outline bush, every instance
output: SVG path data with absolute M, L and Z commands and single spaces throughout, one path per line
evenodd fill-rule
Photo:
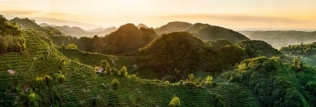
M 170 101 L 169 106 L 172 107 L 180 107 L 181 106 L 180 99 L 177 97 L 172 97 L 174 98 Z
M 215 98 L 216 107 L 226 107 L 226 102 L 225 104 L 224 99 L 222 95 L 218 94 L 217 94 Z
M 312 81 L 310 81 L 306 83 L 305 87 L 311 94 L 312 95 L 315 97 L 316 97 L 316 82 Z
M 188 75 L 189 81 L 193 81 L 194 79 L 194 74 L 192 73 Z
M 302 71 L 303 69 L 303 63 L 300 59 L 296 58 L 294 58 L 293 61 L 293 63 L 291 67 L 294 71 Z
M 130 77 L 133 79 L 137 79 L 138 78 L 136 74 L 132 74 Z
M 59 84 L 60 82 L 60 84 L 64 82 L 65 76 L 62 74 L 58 74 L 60 73 L 56 74 L 56 77 Z
M 113 89 L 116 90 L 117 90 L 120 84 L 120 82 L 116 79 L 114 78 L 111 83 Z
M 74 44 L 68 44 L 66 48 L 69 49 L 77 49 L 77 46 Z
M 127 76 L 128 74 L 128 73 L 127 69 L 124 65 L 119 72 L 119 75 L 122 76 Z
M 39 103 L 37 102 L 39 102 L 39 98 L 37 94 L 36 96 L 36 94 L 32 92 L 32 94 L 31 92 L 28 96 L 28 105 L 32 107 L 39 107 Z
M 105 70 L 103 71 L 110 72 L 111 70 L 111 68 L 107 60 L 103 60 L 100 62 L 100 66 Z
M 209 76 L 207 76 L 205 80 L 205 84 L 210 85 L 212 84 L 213 77 Z
M 47 84 L 45 85 L 50 85 L 53 80 L 54 79 L 50 76 L 48 75 L 46 75 L 42 77 L 38 77 L 37 76 L 36 81 L 38 85 L 42 85 Z

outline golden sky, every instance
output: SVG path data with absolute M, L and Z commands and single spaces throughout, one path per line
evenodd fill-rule
M 151 27 L 158 27 L 172 21 L 184 21 L 192 23 L 198 22 L 221 26 L 234 29 L 235 30 L 292 30 L 316 30 L 316 0 L 0 0 L 0 14 L 10 17 L 19 17 L 42 18 L 50 18 L 73 21 L 88 23 L 104 27 L 119 26 L 126 23 L 132 23 L 136 24 L 143 23 Z

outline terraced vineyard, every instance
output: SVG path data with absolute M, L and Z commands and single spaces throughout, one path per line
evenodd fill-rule
M 248 98 L 249 95 L 253 96 L 251 92 L 249 92 L 247 88 L 234 83 L 233 87 L 228 87 L 224 82 L 215 87 L 209 86 L 205 87 L 194 85 L 189 82 L 179 83 L 168 83 L 158 80 L 152 80 L 142 79 L 131 76 L 123 77 L 115 75 L 105 75 L 97 74 L 93 67 L 70 60 L 64 56 L 54 48 L 50 46 L 31 32 L 24 30 L 27 47 L 25 53 L 8 53 L 0 55 L 1 84 L 2 97 L 0 99 L 1 106 L 10 106 L 14 105 L 19 106 L 28 105 L 29 101 L 26 97 L 30 94 L 27 90 L 32 89 L 35 94 L 39 95 L 40 100 L 38 100 L 39 106 L 112 106 L 167 106 L 172 98 L 175 96 L 179 97 L 182 106 L 203 106 L 207 107 L 212 106 L 217 106 L 212 101 L 212 94 L 222 94 L 229 107 L 230 106 L 259 106 L 257 101 L 252 98 Z M 48 75 L 52 76 L 57 73 L 60 73 L 64 75 L 65 79 L 62 83 L 44 86 L 44 87 L 36 85 L 36 78 Z M 111 84 L 111 80 L 115 78 L 121 83 L 117 90 L 113 90 Z M 14 70 L 16 74 L 9 74 L 6 70 Z M 48 93 L 52 90 L 55 94 Z M 245 90 L 241 94 L 239 90 Z M 53 100 L 53 98 L 58 98 L 58 100 Z
M 223 82 L 218 86 L 209 89 L 210 91 L 221 94 L 224 98 L 228 105 L 226 106 L 237 107 L 246 107 L 244 106 L 251 107 L 260 107 L 260 103 L 258 101 L 256 97 L 252 92 L 252 91 L 242 84 L 232 83 L 227 82 Z

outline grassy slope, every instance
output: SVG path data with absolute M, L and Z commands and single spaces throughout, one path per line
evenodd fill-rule
M 50 90 L 56 91 L 61 99 L 57 104 L 63 106 L 91 106 L 92 99 L 97 99 L 97 106 L 108 106 L 108 103 L 116 99 L 118 101 L 116 105 L 121 106 L 167 106 L 173 96 L 179 96 L 182 106 L 215 106 L 211 102 L 211 93 L 218 93 L 223 94 L 226 102 L 230 102 L 229 105 L 254 106 L 260 106 L 256 103 L 243 103 L 246 102 L 257 102 L 252 99 L 247 99 L 248 96 L 241 96 L 242 102 L 233 101 L 231 97 L 233 94 L 226 95 L 226 92 L 222 93 L 216 88 L 204 88 L 189 84 L 185 85 L 169 84 L 165 84 L 161 81 L 157 81 L 140 79 L 132 79 L 130 78 L 96 74 L 93 68 L 89 66 L 69 60 L 56 50 L 48 45 L 37 37 L 26 31 L 26 37 L 27 49 L 23 54 L 19 53 L 8 53 L 0 55 L 0 68 L 1 72 L 0 77 L 1 84 L 0 89 L 3 93 L 0 102 L 2 106 L 10 106 L 14 105 L 21 106 L 28 101 L 24 97 L 28 94 L 17 94 L 17 88 L 22 88 L 28 86 L 33 89 L 36 94 L 40 95 L 41 102 L 39 106 L 49 106 L 50 100 L 47 100 L 53 96 L 48 95 Z M 60 71 L 64 74 L 66 78 L 63 84 L 56 84 L 51 86 L 47 89 L 42 89 L 38 88 L 34 85 L 35 79 L 34 78 L 59 72 Z M 110 88 L 110 82 L 113 78 L 117 78 L 121 84 L 118 90 L 114 91 Z M 10 75 L 5 71 L 11 69 L 16 71 L 16 75 Z M 234 87 L 227 87 L 224 89 L 233 90 L 240 85 L 234 85 Z M 61 70 L 59 67 L 64 59 L 64 66 Z M 248 90 L 244 87 L 241 87 L 241 90 Z M 253 94 L 250 92 L 246 92 L 247 94 Z M 221 88 L 221 84 L 217 86 Z M 115 58 L 113 56 L 109 58 Z
M 123 67 L 123 66 L 128 67 L 126 68 L 130 71 L 132 71 L 136 68 L 132 65 L 134 65 L 134 60 L 135 60 L 134 56 L 122 56 L 112 55 L 108 55 L 97 53 L 92 53 L 86 52 L 76 49 L 66 49 L 58 48 L 56 49 L 69 59 L 72 60 L 76 60 L 74 59 L 78 58 L 80 63 L 86 64 L 92 66 L 99 66 L 101 60 L 107 60 L 111 66 L 117 69 L 119 69 Z

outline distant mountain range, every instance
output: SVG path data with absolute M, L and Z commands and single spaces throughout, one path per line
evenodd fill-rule
M 50 25 L 46 23 L 42 23 L 41 25 L 40 23 L 40 26 L 45 27 L 52 27 L 57 29 L 63 33 L 70 36 L 79 37 L 85 37 L 83 36 L 89 37 L 93 37 L 94 35 L 103 36 L 104 36 L 111 33 L 112 32 L 116 31 L 118 29 L 114 27 L 107 28 L 103 28 L 101 27 L 90 30 L 87 31 L 79 27 L 70 27 L 67 25 L 62 26 Z
M 62 26 L 66 25 L 71 26 L 75 26 L 80 27 L 85 30 L 97 28 L 101 27 L 102 26 L 92 24 L 86 23 L 75 21 L 64 20 L 51 18 L 35 17 L 30 18 L 36 20 L 36 23 L 40 24 L 43 23 L 52 24 L 58 26 Z
M 291 30 L 293 31 L 238 31 L 241 33 L 245 35 L 249 38 L 253 40 L 261 40 L 265 41 L 270 44 L 275 48 L 280 49 L 281 47 L 285 47 L 291 45 L 298 45 L 302 43 L 304 44 L 311 43 L 316 41 L 316 31 L 312 32 L 302 31 L 297 31 Z

